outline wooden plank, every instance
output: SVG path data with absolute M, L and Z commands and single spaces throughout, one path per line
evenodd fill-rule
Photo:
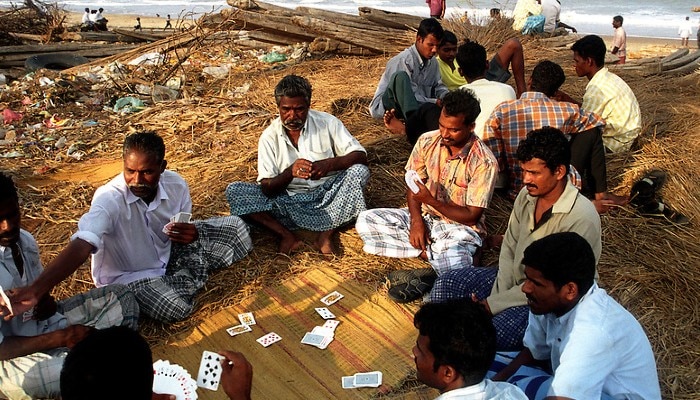
M 382 26 L 405 30 L 408 29 L 417 29 L 423 18 L 407 14 L 384 11 L 368 7 L 359 7 L 358 10 L 361 17 L 376 23 Z
M 693 62 L 700 58 L 700 50 L 689 53 L 685 56 L 678 58 L 666 63 L 661 63 L 661 70 L 663 71 L 672 70 Z
M 293 23 L 290 17 L 270 14 L 265 14 L 243 10 L 238 10 L 234 18 L 243 22 L 242 28 L 248 30 L 254 30 L 256 29 L 281 35 L 285 35 L 293 37 L 298 42 L 310 42 L 314 40 L 316 36 L 306 31 Z
M 303 27 L 311 31 L 322 33 L 323 36 L 352 44 L 356 46 L 362 47 L 378 53 L 394 53 L 404 47 L 404 43 L 397 41 L 405 35 L 400 31 L 395 35 L 389 35 L 377 37 L 370 35 L 364 30 L 339 25 L 316 18 L 307 16 L 305 17 L 294 17 L 291 19 L 294 23 Z

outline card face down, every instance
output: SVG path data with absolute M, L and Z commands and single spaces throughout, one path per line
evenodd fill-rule
M 221 377 L 221 367 L 220 362 L 224 357 L 216 353 L 208 351 L 204 351 L 201 359 L 197 381 L 197 386 L 211 390 L 216 391 L 218 388 Z

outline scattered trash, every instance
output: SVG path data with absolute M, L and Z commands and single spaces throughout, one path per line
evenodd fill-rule
M 251 86 L 251 82 L 246 82 L 245 84 L 239 87 L 236 87 L 233 91 L 232 95 L 236 97 L 241 97 L 246 94 L 249 90 Z
M 169 88 L 174 90 L 178 90 L 181 88 L 182 84 L 182 78 L 180 77 L 171 77 L 165 84 L 165 86 Z
M 167 86 L 154 85 L 151 94 L 152 98 L 155 103 L 168 102 L 175 101 L 179 96 L 179 92 L 176 90 L 166 87 Z
M 146 107 L 143 101 L 135 97 L 127 96 L 129 97 L 124 97 L 117 100 L 113 108 L 113 112 L 124 113 L 129 113 L 141 111 Z
M 128 62 L 128 65 L 162 65 L 164 62 L 164 57 L 162 54 L 155 52 L 147 53 L 140 56 Z
M 79 161 L 86 155 L 83 151 L 80 151 L 78 146 L 77 144 L 74 144 L 70 145 L 66 152 L 67 155 Z
M 5 75 L 4 74 L 0 74 L 0 85 L 6 85 L 7 83 L 7 79 Z
M 44 125 L 46 125 L 49 129 L 53 129 L 61 127 L 67 124 L 70 120 L 71 119 L 66 118 L 60 118 L 55 114 L 51 116 L 51 117 L 44 121 Z
M 16 151 L 10 151 L 0 155 L 0 157 L 5 158 L 15 158 L 22 157 L 25 155 L 20 152 Z
M 82 126 L 85 127 L 93 127 L 98 125 L 99 123 L 98 121 L 94 120 L 86 120 L 88 121 L 83 121 Z
M 65 136 L 61 136 L 57 142 L 53 145 L 58 149 L 62 149 L 61 148 L 65 147 L 67 140 Z
M 41 77 L 39 80 L 40 87 L 41 86 L 50 86 L 54 84 L 54 81 L 47 77 Z
M 287 60 L 287 56 L 284 54 L 280 53 L 276 51 L 273 51 L 267 54 L 266 54 L 260 58 L 261 61 L 267 63 L 275 63 L 285 61 Z
M 15 112 L 10 109 L 4 109 L 3 112 L 4 124 L 10 124 L 16 121 L 18 121 L 22 120 L 23 116 L 23 114 Z
M 222 79 L 227 77 L 230 71 L 230 65 L 221 65 L 223 66 L 213 67 L 215 66 L 204 67 L 202 71 L 203 74 L 211 76 L 218 79 Z

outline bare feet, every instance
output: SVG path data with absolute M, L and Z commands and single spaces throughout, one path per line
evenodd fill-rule
M 334 230 L 329 230 L 320 233 L 317 239 L 316 239 L 314 247 L 324 255 L 328 258 L 332 257 L 336 255 L 336 251 L 333 246 L 332 241 L 332 235 L 334 232 Z
M 278 252 L 282 254 L 289 255 L 304 243 L 291 233 L 290 235 L 283 236 L 281 241 L 279 245 Z
M 390 110 L 387 110 L 384 114 L 383 120 L 385 125 L 390 132 L 396 135 L 406 135 L 405 124 L 396 117 L 394 108 Z
M 629 196 L 618 196 L 614 194 L 607 192 L 603 192 L 601 193 L 596 193 L 595 198 L 592 202 L 599 214 L 604 214 L 612 208 L 610 207 L 622 206 L 626 205 L 629 201 Z

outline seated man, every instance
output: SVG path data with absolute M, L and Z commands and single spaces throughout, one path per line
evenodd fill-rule
M 414 45 L 404 50 L 388 62 L 369 107 L 370 115 L 375 119 L 384 118 L 385 112 L 390 111 L 394 117 L 403 120 L 407 118 L 418 109 L 422 103 L 437 103 L 448 91 L 447 87 L 442 83 L 437 62 L 434 58 L 438 47 L 444 35 L 444 31 L 438 20 L 430 18 L 422 20 L 418 28 Z
M 89 211 L 80 218 L 77 231 L 66 248 L 50 263 L 46 270 L 31 286 L 24 288 L 18 298 L 29 306 L 63 279 L 71 274 L 92 254 L 92 277 L 97 287 L 118 283 L 127 285 L 135 294 L 142 313 L 160 321 L 172 322 L 184 319 L 194 310 L 194 296 L 205 284 L 211 271 L 229 266 L 246 255 L 252 246 L 247 226 L 240 218 L 229 216 L 200 221 L 169 224 L 171 217 L 182 212 L 190 214 L 192 205 L 187 184 L 177 173 L 166 169 L 165 146 L 162 138 L 153 132 L 139 132 L 126 137 L 123 148 L 124 172 L 96 190 Z
M 614 153 L 630 150 L 635 140 L 641 132 L 641 118 L 639 104 L 633 92 L 623 79 L 609 71 L 604 65 L 606 49 L 604 41 L 598 36 L 588 35 L 574 43 L 571 48 L 574 54 L 574 64 L 577 76 L 586 76 L 589 81 L 581 103 L 576 102 L 585 110 L 600 115 L 606 123 L 602 136 L 603 143 L 608 150 Z M 567 100 L 573 100 L 567 96 Z
M 528 379 L 534 373 L 533 369 L 520 367 L 533 364 L 551 364 L 552 377 L 541 385 L 534 399 L 661 399 L 655 360 L 650 344 L 639 321 L 596 284 L 596 258 L 587 240 L 573 232 L 562 232 L 545 237 L 530 244 L 524 253 L 523 261 L 526 280 L 521 287 L 530 307 L 529 322 L 523 342 L 525 347 L 510 364 L 494 376 L 493 380 L 506 380 L 510 378 L 521 388 L 542 382 L 543 377 Z M 547 375 L 539 371 L 537 375 Z
M 607 194 L 607 178 L 603 145 L 600 139 L 600 130 L 606 124 L 598 115 L 582 110 L 577 105 L 567 102 L 552 100 L 565 80 L 564 70 L 557 64 L 545 60 L 536 65 L 528 82 L 529 90 L 518 99 L 504 102 L 495 108 L 485 125 L 487 139 L 485 141 L 499 161 L 499 172 L 505 176 L 508 197 L 514 200 L 522 187 L 522 170 L 515 154 L 519 143 L 530 131 L 547 126 L 554 127 L 572 136 L 572 164 L 584 178 L 582 190 L 585 195 L 595 197 L 599 211 L 604 212 L 613 203 L 623 204 L 624 199 Z
M 565 35 L 567 34 L 566 29 L 570 29 L 573 33 L 577 33 L 577 30 L 573 27 L 564 23 L 560 20 L 561 8 L 560 0 L 541 0 L 542 14 L 545 18 L 545 21 L 543 29 L 545 33 L 549 33 L 552 36 Z
M 569 144 L 562 132 L 553 128 L 547 127 L 530 132 L 519 146 L 516 154 L 522 166 L 524 186 L 515 201 L 502 242 L 497 268 L 476 267 L 459 269 L 445 273 L 438 277 L 430 294 L 429 301 L 444 301 L 448 299 L 471 297 L 482 302 L 494 317 L 493 321 L 496 328 L 498 350 L 517 350 L 521 348 L 528 317 L 527 300 L 520 288 L 525 279 L 522 261 L 524 249 L 533 241 L 556 232 L 572 231 L 580 234 L 589 241 L 598 261 L 601 251 L 601 222 L 593 204 L 580 193 L 567 177 L 571 157 Z
M 13 305 L 0 301 L 0 335 L 0 397 L 13 399 L 36 398 L 60 398 L 59 375 L 67 350 L 91 334 L 95 328 L 102 329 L 115 325 L 123 325 L 136 330 L 138 319 L 138 306 L 132 293 L 123 285 L 111 285 L 88 291 L 58 302 L 46 293 L 33 309 L 22 312 Z M 13 289 L 33 283 L 43 270 L 36 241 L 30 233 L 20 228 L 21 216 L 16 188 L 10 178 L 0 172 L 0 288 L 11 295 Z
M 515 30 L 524 34 L 535 33 L 539 33 L 543 31 L 545 18 L 542 14 L 541 0 L 518 0 L 513 10 L 513 19 L 514 21 L 512 27 Z
M 460 74 L 457 66 L 454 62 L 458 47 L 458 40 L 453 32 L 445 30 L 443 38 L 437 50 L 437 58 L 441 79 L 443 83 L 450 91 L 458 88 L 466 83 L 464 77 Z
M 496 354 L 495 331 L 489 315 L 482 306 L 469 300 L 454 300 L 444 303 L 425 303 L 414 316 L 414 324 L 419 332 L 413 352 L 416 369 L 416 378 L 425 385 L 439 390 L 441 394 L 436 400 L 458 399 L 505 400 L 526 400 L 527 396 L 515 386 L 504 382 L 494 382 L 484 378 Z
M 156 394 L 152 392 L 154 377 L 152 355 L 148 344 L 139 333 L 116 327 L 96 332 L 75 346 L 67 356 L 60 374 L 60 383 L 63 400 L 90 400 L 94 399 L 109 400 L 170 400 L 170 393 Z M 225 357 L 221 362 L 221 386 L 230 400 L 250 400 L 253 374 L 252 366 L 241 353 L 222 350 L 219 354 Z
M 369 172 L 365 150 L 336 117 L 326 113 L 310 109 L 312 90 L 310 83 L 304 78 L 289 74 L 277 84 L 274 95 L 280 114 L 262 134 L 258 144 L 258 183 L 234 182 L 227 187 L 226 192 L 232 215 L 244 216 L 268 229 L 281 238 L 278 251 L 283 254 L 290 254 L 303 243 L 291 230 L 300 228 L 320 233 L 314 245 L 322 254 L 330 256 L 335 252 L 331 239 L 335 229 L 351 221 L 362 211 L 366 209 L 363 190 L 369 178 Z
M 407 190 L 407 208 L 399 209 L 382 208 L 365 211 L 358 216 L 356 226 L 358 233 L 364 242 L 364 252 L 391 257 L 419 257 L 430 262 L 432 268 L 393 272 L 388 276 L 391 286 L 388 296 L 399 302 L 409 302 L 417 299 L 429 291 L 436 276 L 453 269 L 470 268 L 473 263 L 473 256 L 482 243 L 480 233 L 485 232 L 483 213 L 490 201 L 497 173 L 496 161 L 490 151 L 474 134 L 474 122 L 480 110 L 478 101 L 469 90 L 454 90 L 445 96 L 440 120 L 440 130 L 421 135 L 404 169 L 416 171 L 422 182 L 417 182 L 418 192 Z

